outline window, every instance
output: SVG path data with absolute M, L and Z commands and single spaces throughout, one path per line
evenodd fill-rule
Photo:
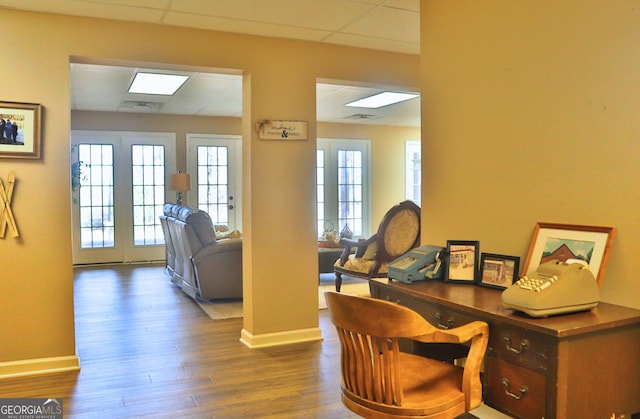
M 319 139 L 317 154 L 317 221 L 318 235 L 322 236 L 324 229 L 334 229 L 339 233 L 346 227 L 351 231 L 354 237 L 368 237 L 370 233 L 369 163 L 369 140 L 339 140 Z
M 406 199 L 414 201 L 417 205 L 421 206 L 421 143 L 418 141 L 406 141 L 406 178 L 405 182 L 406 188 Z
M 317 224 L 318 235 L 321 236 L 324 230 L 333 230 L 336 226 L 332 222 L 325 220 L 325 151 L 319 148 L 317 151 L 317 203 Z
M 115 243 L 114 224 L 114 190 L 113 167 L 113 146 L 97 144 L 78 144 L 79 170 L 84 169 L 79 179 L 80 183 L 78 204 L 79 208 L 81 248 L 96 248 L 113 247 Z
M 360 150 L 339 150 L 338 151 L 338 225 L 348 227 L 356 236 L 363 236 L 363 174 L 363 152 Z
M 198 184 L 198 208 L 208 213 L 212 220 L 213 224 L 228 226 L 229 221 L 228 212 L 229 201 L 228 180 L 229 163 L 228 158 L 228 148 L 225 146 L 197 146 L 198 172 L 197 180 Z
M 208 213 L 214 225 L 226 226 L 229 230 L 242 229 L 242 198 L 241 194 L 242 176 L 242 145 L 240 136 L 226 135 L 187 133 L 187 172 L 192 174 L 191 179 L 196 188 L 188 194 L 188 202 L 199 209 Z
M 166 199 L 168 174 L 175 172 L 175 133 L 165 133 L 109 131 L 71 131 L 71 199 L 73 264 L 84 264 L 162 260 L 165 256 L 164 237 L 159 220 Z
M 141 245 L 164 244 L 164 237 L 159 218 L 163 213 L 163 205 L 165 201 L 165 147 L 161 145 L 132 145 L 132 181 L 133 227 L 134 245 Z

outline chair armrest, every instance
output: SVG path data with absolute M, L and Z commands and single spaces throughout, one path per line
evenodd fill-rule
M 377 234 L 374 235 L 365 240 L 366 239 L 352 240 L 354 239 L 342 238 L 340 239 L 339 244 L 344 247 L 340 260 L 340 265 L 343 267 L 352 252 L 352 247 L 356 247 L 355 257 L 358 258 L 362 257 L 366 250 L 368 246 L 372 243 L 376 242 L 377 238 Z
M 489 328 L 487 323 L 479 321 L 475 321 L 459 327 L 448 330 L 437 330 L 427 335 L 423 336 L 413 337 L 412 339 L 420 342 L 431 343 L 441 342 L 450 343 L 463 343 L 471 341 L 470 349 L 465 362 L 462 383 L 462 389 L 465 394 L 465 401 L 467 411 L 479 406 L 482 401 L 482 386 L 480 378 L 480 372 L 488 342 L 489 332 Z
M 470 341 L 475 337 L 479 335 L 488 335 L 488 327 L 487 323 L 480 321 L 475 321 L 452 329 L 438 329 L 426 340 L 414 339 L 419 341 L 426 342 L 453 343 L 464 343 Z
M 196 252 L 193 256 L 193 258 L 196 262 L 205 258 L 218 254 L 225 252 L 242 251 L 242 239 L 223 239 L 210 244 L 203 247 Z

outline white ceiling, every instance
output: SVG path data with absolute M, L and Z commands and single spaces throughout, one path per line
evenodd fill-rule
M 419 0 L 133 0 L 0 0 L 0 7 L 50 13 L 151 23 L 266 36 L 288 38 L 413 54 L 419 54 Z M 157 71 L 159 69 L 105 66 L 77 63 L 71 69 L 72 110 L 85 110 L 227 116 L 241 116 L 241 75 L 172 70 L 171 73 L 188 74 L 192 77 L 174 96 L 132 95 L 126 91 L 137 70 Z M 317 86 L 317 116 L 319 121 L 412 126 L 420 126 L 420 100 L 416 99 L 376 110 L 343 107 L 344 103 L 380 92 L 382 88 L 357 85 L 347 86 L 324 83 Z

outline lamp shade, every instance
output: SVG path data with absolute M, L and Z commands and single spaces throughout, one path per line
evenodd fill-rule
M 169 189 L 175 191 L 190 191 L 190 175 L 186 173 L 182 173 L 178 172 L 170 175 L 169 182 Z

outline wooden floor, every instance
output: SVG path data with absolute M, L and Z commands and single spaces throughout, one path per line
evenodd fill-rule
M 357 418 L 340 401 L 339 342 L 325 310 L 321 310 L 319 319 L 324 341 L 264 349 L 250 349 L 239 342 L 242 319 L 213 321 L 188 297 L 172 285 L 160 265 L 124 265 L 75 268 L 75 307 L 77 352 L 81 361 L 81 371 L 3 380 L 0 384 L 0 398 L 63 398 L 64 418 L 113 418 L 136 417 L 173 418 Z
M 81 372 L 54 374 L 37 377 L 2 380 L 0 398 L 31 397 L 63 398 L 64 418 L 111 418 L 134 417 L 172 418 L 289 418 L 296 417 L 319 418 L 356 418 L 340 402 L 339 345 L 331 323 L 323 310 L 320 320 L 324 341 L 264 349 L 250 349 L 239 342 L 242 319 L 213 321 L 188 297 L 172 285 L 159 265 L 124 265 L 120 266 L 77 268 L 75 272 L 75 305 L 77 353 L 81 362 Z

